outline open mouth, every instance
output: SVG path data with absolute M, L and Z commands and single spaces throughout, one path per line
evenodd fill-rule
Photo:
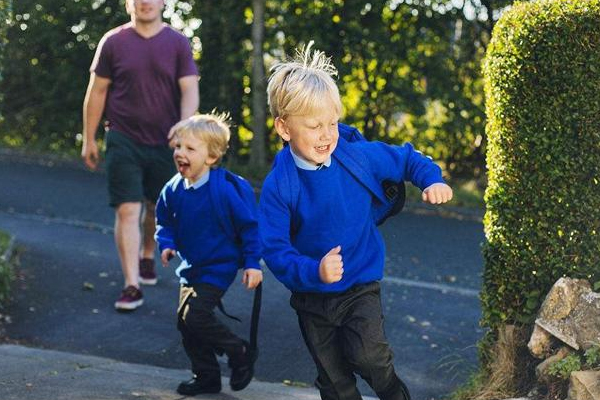
M 181 161 L 177 161 L 176 165 L 177 165 L 178 172 L 179 172 L 183 175 L 189 169 L 190 165 L 188 162 Z
M 315 149 L 317 152 L 318 153 L 327 153 L 329 151 L 330 147 L 330 145 L 325 145 L 323 146 L 316 146 Z

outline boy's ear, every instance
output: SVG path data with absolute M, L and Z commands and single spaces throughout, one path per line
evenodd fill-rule
M 275 117 L 274 125 L 276 130 L 278 134 L 284 141 L 289 142 L 290 140 L 290 136 L 288 132 L 283 119 L 279 117 L 277 117 L 276 119 Z
M 218 157 L 211 155 L 209 155 L 206 159 L 204 163 L 210 167 L 211 167 L 217 162 L 218 158 Z

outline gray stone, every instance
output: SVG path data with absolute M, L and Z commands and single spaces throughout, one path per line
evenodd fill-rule
M 600 294 L 592 292 L 589 282 L 581 279 L 561 278 L 554 285 L 549 292 L 540 309 L 538 317 L 535 321 L 536 325 L 568 345 L 577 350 L 581 349 L 585 350 L 596 344 L 600 344 Z M 543 333 L 538 330 L 536 339 L 530 348 L 533 354 L 538 357 L 542 356 L 548 345 Z
M 581 279 L 561 278 L 557 280 L 548 293 L 540 309 L 538 317 L 545 320 L 559 320 L 567 317 L 579 301 L 580 295 L 591 291 L 591 287 L 588 281 Z
M 571 350 L 567 347 L 562 347 L 557 353 L 551 356 L 546 359 L 541 363 L 537 365 L 535 370 L 538 381 L 547 383 L 554 378 L 548 374 L 548 368 L 553 364 L 563 359 L 570 354 Z
M 600 400 L 600 372 L 596 371 L 576 371 L 571 374 L 567 400 Z
M 535 357 L 542 359 L 548 357 L 550 353 L 553 341 L 553 336 L 543 328 L 536 324 L 533 331 L 528 343 L 528 347 L 531 354 Z

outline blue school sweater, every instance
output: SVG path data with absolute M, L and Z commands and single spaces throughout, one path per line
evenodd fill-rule
M 397 181 L 408 180 L 422 190 L 435 183 L 444 183 L 440 168 L 410 145 L 399 146 L 389 145 L 379 142 L 348 142 L 340 138 L 329 168 L 313 171 L 297 169 L 300 189 L 294 207 L 279 191 L 287 186 L 277 182 L 275 178 L 288 179 L 287 174 L 276 170 L 283 167 L 282 162 L 294 162 L 292 157 L 280 157 L 263 184 L 259 209 L 259 229 L 265 263 L 274 274 L 289 290 L 296 292 L 319 292 L 334 293 L 344 291 L 356 285 L 380 280 L 383 276 L 385 248 L 383 240 L 376 226 L 373 213 L 376 200 L 365 184 L 353 172 L 348 170 L 347 154 L 358 154 L 364 163 L 363 168 L 370 174 L 369 178 L 380 182 L 386 179 Z M 330 284 L 323 283 L 319 276 L 319 265 L 323 256 L 339 244 L 345 269 L 341 281 Z M 289 146 L 281 152 L 289 152 Z
M 176 272 L 182 284 L 208 283 L 225 290 L 231 285 L 239 268 L 251 268 L 260 269 L 259 262 L 261 256 L 257 227 L 257 211 L 255 202 L 243 199 L 232 183 L 226 181 L 220 182 L 220 191 L 216 200 L 221 202 L 220 208 L 216 206 L 211 195 L 211 185 L 217 185 L 214 171 L 211 170 L 208 182 L 198 188 L 185 188 L 184 181 L 180 174 L 176 174 L 163 188 L 156 205 L 156 232 L 155 236 L 160 252 L 168 248 L 176 250 L 182 261 Z M 230 219 L 235 232 L 235 238 L 228 234 L 218 219 L 220 211 L 226 213 L 225 217 Z M 251 190 L 250 186 L 244 182 L 247 187 Z

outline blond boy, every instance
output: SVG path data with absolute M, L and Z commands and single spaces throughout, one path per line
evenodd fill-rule
M 178 326 L 186 353 L 190 359 L 194 376 L 191 380 L 180 383 L 176 391 L 183 395 L 195 395 L 205 393 L 218 393 L 221 389 L 221 375 L 216 355 L 226 354 L 231 371 L 230 384 L 233 390 L 240 390 L 246 387 L 252 378 L 256 355 L 247 342 L 234 334 L 215 317 L 214 308 L 220 306 L 221 298 L 234 280 L 238 270 L 243 269 L 242 283 L 250 289 L 255 289 L 262 280 L 262 273 L 259 265 L 260 247 L 257 235 L 257 216 L 256 203 L 252 187 L 242 178 L 218 167 L 220 161 L 227 149 L 230 136 L 229 127 L 223 116 L 209 114 L 194 116 L 177 124 L 174 129 L 175 144 L 174 159 L 178 172 L 164 187 L 157 202 L 156 211 L 156 237 L 163 265 L 167 266 L 170 258 L 176 255 L 182 260 L 176 272 L 181 284 L 178 314 Z
M 385 200 L 381 196 L 381 183 L 386 180 L 397 182 L 408 180 L 423 190 L 423 200 L 437 205 L 451 199 L 452 191 L 442 178 L 440 168 L 410 145 L 394 146 L 379 142 L 349 141 L 340 134 L 349 132 L 349 127 L 339 123 L 342 107 L 338 90 L 332 76 L 337 74 L 336 69 L 321 51 L 310 52 L 310 45 L 293 60 L 274 65 L 268 86 L 268 98 L 277 133 L 288 145 L 277 155 L 275 165 L 263 184 L 259 209 L 259 227 L 264 259 L 271 271 L 292 293 L 290 303 L 297 313 L 303 337 L 319 372 L 316 383 L 324 400 L 359 400 L 361 396 L 356 386 L 355 373 L 365 379 L 379 397 L 386 400 L 410 400 L 409 392 L 394 370 L 391 350 L 384 333 L 379 282 L 383 276 L 385 248 L 381 235 L 376 226 L 375 209 Z

